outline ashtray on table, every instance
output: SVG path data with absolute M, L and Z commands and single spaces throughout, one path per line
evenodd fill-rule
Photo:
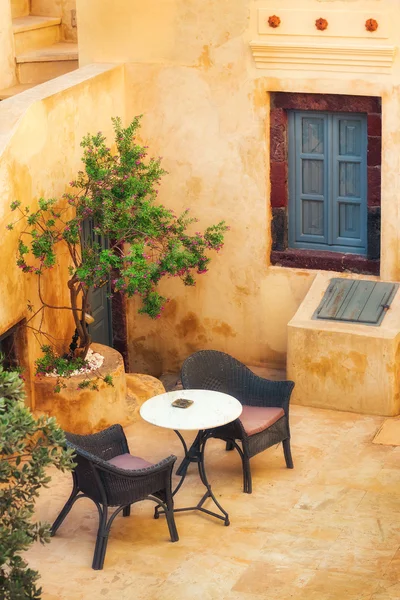
M 187 408 L 193 404 L 193 400 L 185 399 L 183 398 L 179 398 L 175 400 L 170 404 L 174 407 L 183 408 Z

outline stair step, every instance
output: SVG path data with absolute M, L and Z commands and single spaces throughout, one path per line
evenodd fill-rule
M 12 18 L 15 19 L 15 18 L 28 16 L 30 12 L 30 4 L 29 0 L 11 0 L 11 10 Z
M 60 25 L 61 21 L 61 17 L 50 17 L 30 15 L 13 19 L 13 27 L 16 55 L 24 54 L 38 48 L 47 47 L 59 41 L 61 29 Z
M 16 95 L 31 88 L 37 84 L 19 84 L 11 87 L 0 90 L 0 100 L 4 100 Z
M 55 17 L 39 16 L 30 15 L 26 16 L 20 17 L 13 19 L 13 29 L 14 33 L 20 33 L 28 31 L 57 26 L 61 24 L 61 17 Z
M 64 60 L 56 61 L 41 62 L 26 62 L 17 64 L 17 76 L 20 83 L 25 84 L 38 84 L 63 75 L 79 68 L 78 60 Z
M 60 42 L 50 46 L 36 49 L 16 56 L 16 61 L 18 64 L 25 63 L 49 62 L 52 61 L 78 61 L 78 45 L 74 43 L 64 42 Z
M 259 376 L 270 380 L 281 381 L 286 380 L 286 368 L 279 368 L 275 366 L 263 366 L 265 367 L 248 366 L 249 369 Z M 179 372 L 171 373 L 173 372 L 168 372 L 162 374 L 159 378 L 167 391 L 182 390 L 182 383 Z
M 55 16 L 61 16 L 62 12 L 62 8 L 60 0 L 30 0 L 30 12 L 32 15 Z M 64 6 L 67 3 L 63 2 Z M 75 5 L 75 2 L 71 3 Z
M 264 378 L 277 381 L 286 380 L 286 368 L 279 368 L 275 366 L 267 366 L 263 367 L 249 366 L 248 368 L 254 372 L 257 375 Z

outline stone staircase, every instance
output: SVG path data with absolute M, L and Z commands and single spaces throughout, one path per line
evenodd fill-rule
M 12 24 L 14 39 L 17 85 L 7 89 L 0 90 L 0 100 L 7 98 L 36 85 L 69 72 L 78 68 L 78 49 L 76 43 L 63 40 L 62 21 L 61 16 L 46 16 L 45 11 L 50 13 L 54 10 L 48 0 L 41 7 L 40 0 L 36 0 L 31 4 L 30 0 L 11 0 L 12 18 Z M 29 10 L 35 10 L 36 14 L 31 14 Z

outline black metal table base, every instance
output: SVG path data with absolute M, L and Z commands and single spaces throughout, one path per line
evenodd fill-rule
M 196 506 L 181 508 L 175 508 L 173 512 L 184 512 L 197 510 L 223 521 L 225 526 L 230 526 L 229 516 L 218 501 L 213 493 L 207 478 L 204 463 L 204 451 L 207 440 L 212 436 L 209 432 L 203 430 L 199 431 L 189 451 L 184 439 L 178 430 L 174 430 L 180 439 L 182 443 L 185 453 L 185 457 L 177 471 L 177 475 L 181 475 L 181 479 L 173 493 L 173 497 L 179 491 L 186 477 L 188 467 L 191 462 L 197 463 L 200 480 L 206 488 L 206 492 Z M 203 507 L 204 503 L 210 498 L 219 509 L 220 514 L 209 510 Z M 165 513 L 158 505 L 155 509 L 154 518 L 159 518 L 159 515 Z
M 175 430 L 181 441 L 184 447 L 185 452 L 185 456 L 177 470 L 176 473 L 179 476 L 185 476 L 187 472 L 189 466 L 191 462 L 198 462 L 201 444 L 201 437 L 202 431 L 199 431 L 189 450 L 188 450 L 185 442 L 183 438 L 179 432 Z

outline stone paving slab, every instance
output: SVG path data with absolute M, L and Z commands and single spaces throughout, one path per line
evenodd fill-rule
M 382 425 L 378 432 L 374 438 L 373 443 L 385 445 L 400 446 L 400 417 L 396 418 L 391 418 L 386 420 Z
M 295 469 L 286 470 L 281 445 L 252 458 L 253 495 L 243 494 L 240 460 L 236 452 L 226 452 L 222 441 L 209 440 L 206 451 L 206 469 L 215 494 L 230 515 L 230 528 L 200 513 L 179 513 L 176 519 L 180 540 L 174 544 L 170 543 L 165 519 L 153 520 L 153 503 L 143 502 L 135 505 L 129 518 L 117 517 L 112 527 L 103 571 L 94 572 L 91 567 L 98 520 L 96 507 L 88 500 L 79 500 L 49 545 L 35 545 L 26 554 L 30 567 L 40 570 L 43 600 L 299 600 L 400 600 L 400 448 L 371 443 L 384 418 L 296 406 L 291 409 L 292 446 Z M 132 452 L 154 462 L 173 452 L 182 459 L 182 447 L 174 433 L 137 420 L 126 432 Z M 42 490 L 37 505 L 37 519 L 52 522 L 70 493 L 70 475 L 51 470 L 53 478 L 48 489 Z M 195 467 L 191 465 L 187 479 L 176 497 L 176 506 L 189 506 L 203 493 Z M 194 435 L 189 432 L 185 436 L 189 443 Z

